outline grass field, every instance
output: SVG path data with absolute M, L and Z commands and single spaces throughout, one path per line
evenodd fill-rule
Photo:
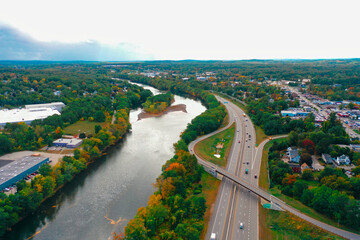
M 200 239 L 205 239 L 205 237 L 208 227 L 211 216 L 215 203 L 217 195 L 217 194 L 221 181 L 216 178 L 212 177 L 210 174 L 206 173 L 202 175 L 201 183 L 203 187 L 202 189 L 202 193 L 199 195 L 206 199 L 206 207 L 207 207 L 206 211 L 204 215 L 204 228 L 201 235 Z
M 235 122 L 231 127 L 213 136 L 202 141 L 195 145 L 195 152 L 204 159 L 220 166 L 226 166 L 227 161 L 227 157 L 230 151 L 234 136 L 235 130 Z M 217 159 L 214 155 L 216 152 L 216 145 L 219 143 L 224 143 L 224 146 L 220 153 L 221 157 Z M 220 141 L 223 140 L 225 141 Z
M 315 226 L 288 212 L 282 212 L 266 209 L 265 210 L 259 202 L 259 239 L 269 240 L 274 239 L 326 239 L 344 239 L 342 238 L 331 234 Z M 270 192 L 294 207 L 314 218 L 333 225 L 335 223 L 327 218 L 319 214 L 310 208 L 295 200 L 281 194 L 280 190 L 273 188 Z M 262 157 L 259 180 L 259 186 L 264 189 L 269 190 L 268 167 L 268 151 L 274 141 L 284 141 L 284 139 L 278 139 L 270 142 L 265 145 Z M 316 217 L 315 214 L 320 215 Z
M 262 128 L 258 126 L 254 125 L 255 126 L 256 138 L 256 144 L 258 144 L 258 145 L 268 137 L 264 132 Z
M 86 121 L 78 121 L 75 123 L 70 125 L 63 129 L 65 134 L 73 135 L 77 135 L 82 132 L 88 134 L 90 133 L 93 134 L 95 133 L 95 125 L 100 125 L 103 127 L 105 123 L 94 122 Z

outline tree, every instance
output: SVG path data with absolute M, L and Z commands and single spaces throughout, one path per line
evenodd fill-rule
M 314 178 L 313 172 L 309 169 L 305 169 L 302 174 L 301 178 L 305 180 L 313 180 Z
M 10 138 L 4 134 L 0 134 L 0 155 L 2 155 L 8 153 L 12 151 L 12 143 Z
M 99 122 L 105 122 L 106 118 L 105 114 L 103 113 L 105 112 L 98 110 L 100 111 L 96 111 L 94 115 L 94 121 Z
M 95 125 L 95 134 L 96 134 L 102 129 L 101 125 Z
M 305 163 L 309 166 L 313 165 L 312 164 L 312 158 L 310 154 L 308 153 L 302 153 L 300 157 L 300 164 L 301 166 L 304 162 Z
M 50 174 L 52 170 L 50 165 L 48 164 L 42 164 L 39 169 L 39 173 L 43 176 L 45 177 L 50 175 Z
M 305 139 L 302 144 L 305 149 L 306 149 L 308 153 L 313 154 L 314 154 L 315 149 L 315 145 L 313 141 L 309 139 Z
M 79 138 L 83 139 L 86 138 L 86 134 L 84 133 L 80 133 L 79 136 Z

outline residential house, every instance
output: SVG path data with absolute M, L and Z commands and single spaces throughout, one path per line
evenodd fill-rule
M 322 154 L 322 158 L 326 164 L 332 164 L 333 163 L 332 159 L 333 160 L 331 156 L 328 154 Z
M 301 166 L 301 171 L 303 174 L 304 170 L 308 169 L 311 170 L 311 168 L 305 163 L 304 162 Z
M 337 165 L 348 165 L 350 164 L 350 160 L 349 157 L 343 154 L 343 156 L 342 154 L 339 158 L 338 156 L 335 161 Z
M 293 173 L 300 173 L 301 169 L 299 164 L 295 163 L 289 163 L 290 168 L 295 172 Z
M 299 163 L 300 159 L 300 156 L 298 152 L 298 149 L 294 147 L 289 147 L 287 150 L 287 154 L 289 157 L 289 162 L 292 162 Z
M 360 152 L 360 144 L 355 144 L 357 145 L 353 144 L 350 144 L 350 147 L 353 151 Z

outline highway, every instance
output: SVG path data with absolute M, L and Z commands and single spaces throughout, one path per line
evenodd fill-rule
M 205 239 L 210 239 L 211 233 L 216 233 L 216 239 L 258 239 L 258 196 L 259 196 L 311 223 L 333 233 L 348 239 L 360 239 L 360 235 L 343 230 L 329 225 L 314 219 L 289 206 L 279 199 L 271 195 L 258 187 L 258 178 L 254 177 L 259 175 L 261 161 L 263 148 L 269 140 L 263 141 L 256 149 L 255 131 L 251 122 L 237 106 L 230 102 L 225 104 L 229 114 L 229 122 L 227 126 L 212 133 L 198 138 L 189 144 L 189 151 L 197 157 L 199 164 L 203 165 L 206 169 L 211 169 L 224 177 L 218 193 L 217 199 L 212 214 Z M 194 146 L 199 142 L 231 126 L 234 121 L 236 124 L 236 131 L 233 143 L 228 159 L 226 169 L 221 168 L 200 158 L 194 151 Z M 227 102 L 223 98 L 217 97 L 220 102 Z M 244 229 L 239 229 L 240 222 L 244 224 Z M 248 174 L 244 173 L 246 168 L 249 170 Z M 275 138 L 280 138 L 285 136 L 279 136 Z
M 258 239 L 258 197 L 254 194 L 228 179 L 224 179 L 220 187 L 219 192 L 213 212 L 209 227 L 209 231 L 206 236 L 206 239 L 210 239 L 211 233 L 216 233 L 218 239 Z M 260 152 L 260 157 L 254 158 L 255 155 L 259 155 L 255 148 L 256 136 L 254 128 L 251 122 L 248 118 L 243 116 L 244 112 L 231 102 L 225 104 L 229 114 L 229 124 L 225 128 L 229 127 L 234 121 L 236 124 L 236 131 L 232 147 L 228 159 L 226 170 L 235 176 L 241 177 L 247 182 L 257 185 L 257 180 L 254 176 L 259 174 L 261 156 Z M 194 153 L 194 145 L 202 140 L 223 130 L 224 128 L 208 135 L 201 137 L 189 144 L 189 152 Z M 227 100 L 217 97 L 220 102 L 227 102 Z M 240 223 L 244 223 L 244 229 L 240 230 Z M 207 163 L 198 158 L 203 165 Z M 245 173 L 245 169 L 248 169 L 248 174 Z

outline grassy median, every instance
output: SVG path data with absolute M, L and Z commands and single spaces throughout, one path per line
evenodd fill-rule
M 234 138 L 235 128 L 235 123 L 231 125 L 231 127 L 202 141 L 196 144 L 194 149 L 197 154 L 203 159 L 218 165 L 219 166 L 225 167 L 227 162 L 227 158 L 230 152 L 231 146 Z M 218 158 L 213 155 L 217 153 L 217 151 L 216 146 L 219 144 L 223 144 L 223 148 L 218 152 L 220 154 L 220 158 Z

